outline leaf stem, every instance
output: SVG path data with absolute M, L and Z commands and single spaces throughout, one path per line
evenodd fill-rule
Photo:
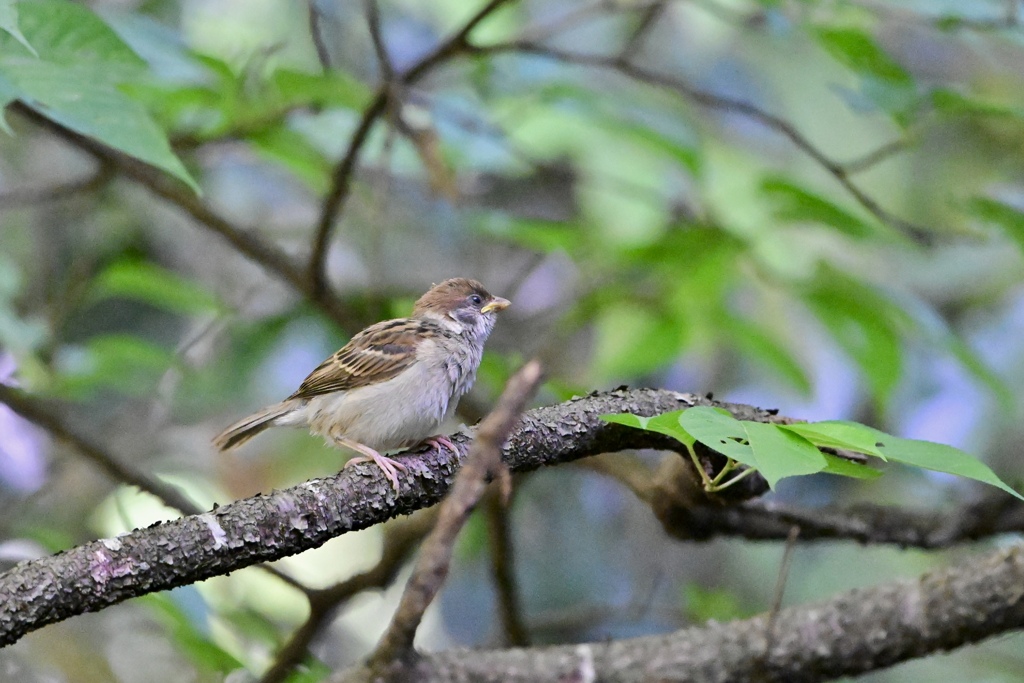
M 757 471 L 755 468 L 748 468 L 725 483 L 715 487 L 714 492 L 720 491 L 729 487 Z
M 710 491 L 714 487 L 714 483 L 709 477 L 695 452 L 692 444 L 686 443 L 685 445 L 692 461 L 703 483 L 703 486 L 706 491 Z

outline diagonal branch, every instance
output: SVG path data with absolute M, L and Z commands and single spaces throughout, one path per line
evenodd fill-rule
M 458 452 L 430 449 L 405 459 L 408 471 L 403 473 L 400 494 L 396 494 L 378 468 L 365 466 L 349 467 L 330 477 L 308 481 L 291 488 L 229 503 L 206 513 L 163 523 L 118 537 L 90 542 L 56 555 L 22 563 L 0 575 L 0 645 L 12 643 L 28 632 L 75 615 L 97 610 L 144 594 L 188 584 L 315 548 L 335 537 L 438 503 L 445 496 L 469 447 L 472 436 L 462 433 L 451 436 Z M 723 405 L 745 419 L 773 419 L 769 413 L 747 406 L 714 403 L 700 397 L 665 391 L 637 390 L 598 394 L 526 413 L 504 449 L 504 460 L 513 470 L 522 471 L 626 448 L 674 448 L 668 437 L 609 424 L 598 419 L 601 414 L 626 411 L 648 416 L 696 404 Z
M 540 362 L 534 360 L 529 362 L 510 379 L 495 408 L 479 425 L 474 442 L 448 496 L 441 506 L 438 522 L 425 541 L 419 557 L 390 625 L 367 664 L 373 670 L 383 672 L 389 677 L 401 676 L 414 654 L 412 648 L 415 634 L 426 610 L 440 589 L 448 574 L 456 538 L 486 489 L 488 480 L 497 477 L 504 467 L 502 460 L 502 447 L 518 420 L 527 402 L 531 398 L 540 382 L 542 374 Z
M 116 481 L 132 486 L 152 495 L 165 504 L 187 515 L 198 514 L 203 510 L 176 487 L 137 471 L 121 462 L 100 446 L 73 430 L 56 412 L 48 410 L 41 404 L 23 391 L 0 382 L 0 401 L 8 406 L 17 414 L 41 427 L 54 437 L 68 444 Z
M 427 510 L 408 517 L 395 519 L 385 529 L 384 549 L 380 560 L 371 568 L 325 589 L 310 591 L 310 612 L 306 621 L 294 632 L 289 640 L 278 653 L 273 664 L 260 678 L 259 683 L 282 683 L 308 655 L 310 645 L 322 628 L 345 602 L 358 593 L 373 588 L 384 588 L 394 580 L 406 559 L 437 520 L 433 510 Z
M 116 169 L 129 179 L 141 185 L 157 196 L 183 211 L 196 221 L 225 240 L 236 250 L 305 296 L 328 316 L 345 329 L 359 329 L 362 325 L 353 321 L 350 312 L 327 290 L 315 291 L 311 288 L 302 268 L 275 246 L 265 240 L 254 230 L 243 229 L 219 214 L 181 183 L 169 177 L 161 171 L 54 122 L 16 101 L 9 108 L 35 124 L 94 157 L 103 166 Z
M 168 506 L 186 515 L 199 515 L 203 510 L 184 494 L 179 488 L 130 467 L 90 439 L 74 430 L 54 411 L 48 409 L 19 389 L 0 383 L 0 400 L 20 416 L 43 428 L 52 436 L 68 444 L 114 480 L 136 488 L 155 497 Z M 309 597 L 310 589 L 274 566 L 264 565 L 263 569 Z

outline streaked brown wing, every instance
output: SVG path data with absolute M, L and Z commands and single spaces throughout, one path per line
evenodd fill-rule
M 441 332 L 437 326 L 425 321 L 414 319 L 396 319 L 375 324 L 358 333 L 341 349 L 326 360 L 309 375 L 290 398 L 306 398 L 341 390 L 348 390 L 385 381 L 396 376 L 409 367 L 415 359 L 417 345 L 424 340 L 435 336 Z

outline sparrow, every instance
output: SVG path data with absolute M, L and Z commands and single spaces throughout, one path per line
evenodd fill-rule
M 345 467 L 362 462 L 375 462 L 397 492 L 399 488 L 397 471 L 407 469 L 402 463 L 381 453 L 423 444 L 455 450 L 454 444 L 445 436 L 436 433 L 443 421 L 453 414 L 459 400 L 473 385 L 486 341 L 496 321 L 496 313 L 510 306 L 509 300 L 489 294 L 477 280 L 454 277 L 434 286 L 416 301 L 411 316 L 376 323 L 356 334 L 347 344 L 313 370 L 292 395 L 233 424 L 212 440 L 221 452 L 239 446 L 267 428 L 277 426 L 307 427 L 330 443 L 361 454 L 349 460 Z

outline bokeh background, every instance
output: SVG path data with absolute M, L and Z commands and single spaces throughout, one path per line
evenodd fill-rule
M 454 56 L 411 86 L 394 85 L 394 105 L 370 131 L 327 252 L 324 272 L 338 302 L 337 316 L 172 201 L 20 112 L 8 112 L 12 134 L 0 137 L 0 377 L 61 402 L 63 416 L 122 460 L 179 486 L 204 507 L 336 472 L 345 456 L 303 433 L 275 430 L 231 454 L 214 454 L 208 440 L 233 419 L 291 393 L 309 371 L 365 324 L 404 313 L 431 283 L 455 275 L 473 276 L 515 303 L 501 318 L 461 421 L 478 420 L 521 360 L 540 353 L 550 368 L 538 405 L 624 384 L 664 387 L 772 408 L 799 419 L 856 419 L 897 434 L 953 444 L 983 459 L 1012 485 L 1020 483 L 1024 376 L 1024 39 L 1016 1 L 510 0 L 470 36 L 478 46 L 527 41 L 550 51 L 513 49 Z M 117 85 L 160 125 L 202 192 L 193 200 L 305 265 L 333 173 L 383 76 L 362 1 L 113 0 L 85 3 L 145 62 Z M 419 634 L 421 647 L 496 646 L 508 641 L 496 603 L 492 538 L 496 519 L 508 528 L 524 624 L 534 644 L 617 638 L 758 613 L 771 607 L 784 548 L 779 544 L 724 540 L 700 545 L 669 540 L 647 507 L 619 482 L 580 463 L 519 476 L 509 511 L 480 510 L 463 533 L 449 581 Z M 309 610 L 301 593 L 255 568 L 53 625 L 0 652 L 1 676 L 11 681 L 255 681 Z M 0 561 L 10 563 L 178 516 L 151 497 L 109 479 L 90 462 L 0 405 Z M 796 545 L 783 604 L 801 603 L 947 564 L 979 548 L 927 552 L 841 543 Z M 881 480 L 865 483 L 821 476 L 783 481 L 770 497 L 809 508 L 858 501 L 940 511 L 978 494 L 974 484 L 892 466 Z M 466 23 L 478 2 L 381 0 L 378 23 L 392 70 L 401 75 Z M 310 680 L 364 656 L 387 624 L 408 570 L 394 584 L 347 600 L 312 643 L 316 662 L 293 679 Z M 871 681 L 1021 680 L 1021 637 L 1013 636 L 866 676 Z M 347 535 L 277 566 L 310 586 L 328 587 L 377 563 L 387 526 Z M 66 11 L 62 2 L 21 3 L 27 41 L 59 43 L 73 31 L 54 21 L 49 34 L 33 18 Z M 16 39 L 3 38 L 0 68 L 29 69 Z M 639 453 L 652 469 L 665 454 Z

